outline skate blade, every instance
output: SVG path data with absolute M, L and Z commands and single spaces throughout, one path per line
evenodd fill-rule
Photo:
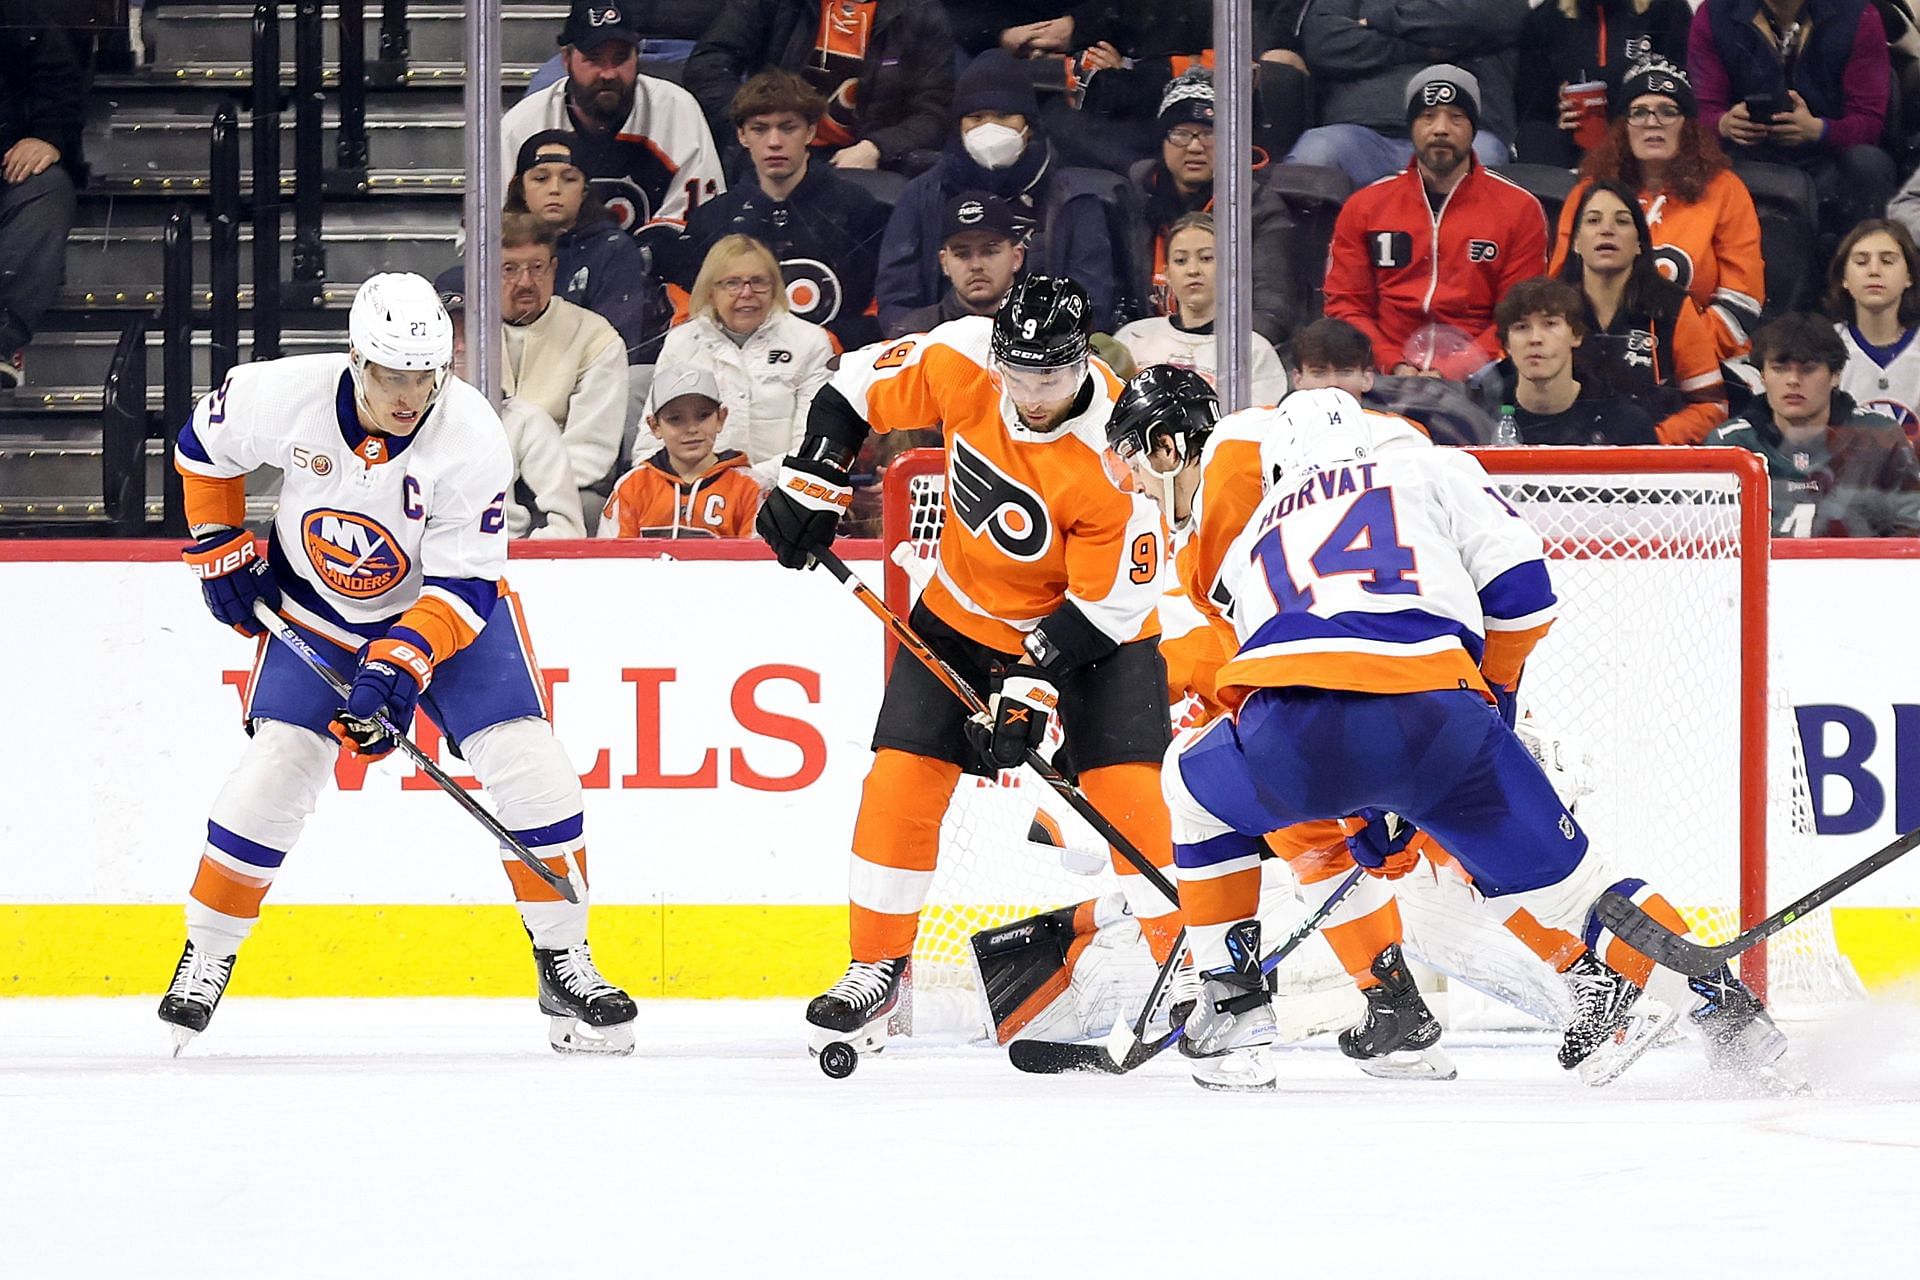
M 1662 1002 L 1642 996 L 1629 1013 L 1624 1024 L 1612 1040 L 1599 1046 L 1578 1064 L 1577 1070 L 1582 1083 L 1593 1088 L 1603 1087 L 1621 1075 L 1656 1044 L 1675 1018 L 1673 1010 Z
M 889 1041 L 887 1022 L 883 1019 L 855 1032 L 845 1032 L 810 1024 L 808 1050 L 811 1056 L 817 1057 L 825 1047 L 834 1043 L 845 1043 L 861 1056 L 882 1052 Z
M 550 1016 L 550 1044 L 557 1053 L 568 1054 L 628 1056 L 633 1053 L 636 1044 L 633 1023 L 627 1022 L 597 1027 L 564 1015 Z
M 1219 1056 L 1189 1060 L 1193 1081 L 1204 1089 L 1221 1092 L 1271 1092 L 1277 1090 L 1277 1073 L 1265 1046 L 1246 1049 L 1238 1049 Z
M 172 1057 L 177 1059 L 181 1054 L 182 1050 L 199 1034 L 190 1028 L 177 1025 L 170 1024 L 170 1029 L 173 1042 Z
M 1436 1046 L 1423 1050 L 1405 1050 L 1374 1058 L 1355 1061 L 1362 1072 L 1375 1078 L 1392 1080 L 1451 1081 L 1458 1077 L 1457 1067 L 1443 1049 Z

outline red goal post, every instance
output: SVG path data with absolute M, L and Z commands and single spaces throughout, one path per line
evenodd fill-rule
M 1523 447 L 1474 449 L 1506 499 L 1541 530 L 1563 600 L 1563 615 L 1530 664 L 1523 700 L 1571 742 L 1583 743 L 1599 782 L 1575 809 L 1617 869 L 1644 877 L 1675 900 L 1704 938 L 1716 942 L 1764 917 L 1767 910 L 1770 823 L 1777 843 L 1797 766 L 1769 747 L 1769 726 L 1792 723 L 1770 705 L 1768 602 L 1769 490 L 1764 463 L 1748 450 L 1700 447 Z M 902 561 L 917 562 L 925 579 L 943 516 L 944 451 L 920 448 L 899 455 L 884 474 L 885 597 L 904 617 L 918 588 Z M 1763 992 L 1768 982 L 1768 953 L 1757 947 L 1743 959 L 1743 977 Z M 1832 952 L 1831 933 L 1813 949 Z

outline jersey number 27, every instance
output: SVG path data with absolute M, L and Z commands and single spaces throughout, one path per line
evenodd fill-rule
M 1410 576 L 1416 568 L 1413 550 L 1400 543 L 1391 489 L 1383 488 L 1364 491 L 1353 502 L 1307 561 L 1309 572 L 1304 584 L 1290 571 L 1278 524 L 1257 542 L 1252 554 L 1262 567 L 1279 613 L 1310 611 L 1315 602 L 1313 579 L 1326 579 L 1348 574 L 1359 575 L 1359 587 L 1372 594 L 1419 594 L 1419 584 Z

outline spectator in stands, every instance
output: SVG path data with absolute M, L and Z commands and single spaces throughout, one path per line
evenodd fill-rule
M 64 276 L 66 242 L 74 220 L 76 205 L 74 174 L 79 164 L 83 109 L 83 77 L 66 31 L 43 23 L 0 26 L 0 390 L 20 382 L 24 348 L 53 300 Z
M 1657 443 L 1653 419 L 1633 400 L 1609 396 L 1604 389 L 1585 385 L 1575 375 L 1575 353 L 1585 337 L 1582 296 L 1570 284 L 1542 277 L 1518 283 L 1496 306 L 1496 326 L 1516 373 L 1513 407 L 1520 442 L 1529 445 L 1649 445 Z
M 1885 128 L 1891 77 L 1885 29 L 1874 4 L 1864 0 L 1703 0 L 1694 16 L 1686 61 L 1698 93 L 1702 120 L 1745 159 L 1793 165 L 1810 173 L 1821 196 L 1822 226 L 1836 236 L 1864 218 L 1881 216 L 1898 182 L 1892 157 L 1879 145 Z
M 1371 408 L 1404 415 L 1421 425 L 1436 443 L 1456 445 L 1486 444 L 1493 440 L 1495 421 L 1457 384 L 1428 377 L 1376 375 L 1374 346 L 1366 333 L 1345 321 L 1324 316 L 1302 327 L 1289 343 L 1289 376 L 1293 391 L 1339 386 Z
M 1465 379 L 1498 359 L 1499 345 L 1492 325 L 1494 305 L 1515 282 L 1540 274 L 1545 263 L 1546 221 L 1537 199 L 1476 161 L 1471 145 L 1479 122 L 1479 87 L 1473 76 L 1460 67 L 1442 64 L 1422 71 L 1406 86 L 1405 115 L 1415 147 L 1414 160 L 1400 176 L 1357 191 L 1342 208 L 1335 225 L 1325 284 L 1325 312 L 1367 332 L 1383 372 Z
M 801 74 L 828 103 L 812 142 L 836 168 L 918 170 L 928 164 L 944 140 L 954 79 L 954 42 L 941 6 L 921 0 L 724 0 L 686 63 L 682 82 L 701 102 L 716 138 L 731 139 L 730 107 L 743 79 L 773 67 Z
M 993 315 L 1023 269 L 1025 258 L 1024 240 L 1030 228 L 1002 199 L 984 192 L 968 191 L 953 198 L 946 207 L 939 263 L 949 285 L 938 304 L 900 313 L 886 333 L 889 338 L 929 331 L 939 324 L 968 315 Z
M 1009 54 L 994 48 L 976 58 L 959 75 L 953 109 L 958 125 L 937 165 L 908 184 L 893 211 L 884 236 L 876 288 L 882 329 L 893 327 L 901 313 L 937 303 L 944 286 L 937 253 L 947 204 L 963 191 L 980 190 L 998 196 L 1035 225 L 1027 249 L 1027 267 L 1035 271 L 1069 276 L 1086 288 L 1093 304 L 1095 328 L 1111 329 L 1118 289 L 1114 250 L 1102 194 L 1120 180 L 1094 171 L 1060 167 L 1038 118 L 1037 99 L 1030 79 Z
M 1765 280 L 1758 217 L 1751 197 L 1700 118 L 1691 84 L 1683 70 L 1658 60 L 1633 67 L 1623 84 L 1618 113 L 1605 140 L 1582 162 L 1582 179 L 1563 207 L 1550 271 L 1557 274 L 1568 252 L 1583 189 L 1597 179 L 1616 179 L 1636 193 L 1662 274 L 1685 290 L 1714 326 L 1716 356 L 1725 362 L 1744 353 L 1765 301 Z
M 714 377 L 728 412 L 717 442 L 722 449 L 743 451 L 761 487 L 772 484 L 783 458 L 799 446 L 811 400 L 826 380 L 833 350 L 824 330 L 791 315 L 780 267 L 766 247 L 749 236 L 735 234 L 722 237 L 708 253 L 690 293 L 690 318 L 671 332 L 661 352 L 660 369 L 702 368 Z M 637 436 L 632 455 L 637 466 L 662 446 L 659 437 L 644 426 Z M 649 417 L 659 414 L 659 387 L 649 397 Z
M 1920 432 L 1920 345 L 1914 342 L 1920 326 L 1920 250 L 1904 224 L 1884 219 L 1871 219 L 1856 226 L 1842 241 L 1828 272 L 1827 311 L 1839 320 L 1836 328 L 1848 356 L 1839 384 L 1863 412 L 1886 414 L 1912 436 Z
M 1180 216 L 1170 225 L 1166 239 L 1166 270 L 1175 313 L 1134 321 L 1122 327 L 1114 336 L 1130 355 L 1136 367 L 1165 364 L 1197 370 L 1211 382 L 1217 380 L 1218 357 L 1214 326 L 1217 308 L 1216 235 L 1212 214 L 1197 211 Z M 1251 401 L 1257 405 L 1274 405 L 1287 393 L 1286 373 L 1273 347 L 1260 333 L 1251 333 Z
M 1135 274 L 1130 289 L 1134 313 L 1160 317 L 1172 314 L 1174 306 L 1167 277 L 1168 231 L 1184 214 L 1212 209 L 1215 168 L 1215 91 L 1210 71 L 1194 68 L 1168 84 L 1161 100 L 1157 121 L 1161 134 L 1159 158 L 1135 166 L 1130 190 L 1128 256 Z M 1289 222 L 1286 209 L 1270 188 L 1260 183 L 1252 192 L 1252 319 L 1255 330 L 1271 344 L 1291 329 L 1285 284 Z
M 1579 380 L 1599 394 L 1635 401 L 1655 416 L 1661 444 L 1696 444 L 1727 416 L 1727 393 L 1716 349 L 1714 329 L 1682 288 L 1662 276 L 1645 217 L 1633 190 L 1614 179 L 1591 182 L 1572 204 L 1571 247 L 1557 273 L 1584 300 L 1580 318 L 1586 335 L 1577 352 L 1576 369 Z
M 650 361 L 658 348 L 658 336 L 647 349 L 649 299 L 657 294 L 639 250 L 589 188 L 585 171 L 574 158 L 577 135 L 565 130 L 547 130 L 532 136 L 520 148 L 505 205 L 508 211 L 530 213 L 555 231 L 557 260 L 556 293 L 569 302 L 600 314 L 622 335 L 630 364 Z
M 597 512 L 611 486 L 627 421 L 629 388 L 625 346 L 616 330 L 598 314 L 555 297 L 555 239 L 552 229 L 531 214 L 507 213 L 502 220 L 503 395 L 523 398 L 542 409 L 560 428 L 584 514 Z
M 508 489 L 505 514 L 508 537 L 549 539 L 585 537 L 586 530 L 580 496 L 560 428 L 544 410 L 525 398 L 507 397 L 500 406 L 500 416 L 515 464 L 514 484 Z M 465 295 L 461 269 L 454 268 L 442 273 L 434 282 L 454 326 L 454 375 L 467 380 L 464 303 Z
M 881 336 L 873 312 L 873 286 L 888 209 L 867 192 L 840 177 L 829 165 L 814 163 L 808 150 L 827 102 L 798 75 L 778 69 L 759 72 L 738 89 L 729 108 L 733 134 L 752 162 L 754 176 L 697 208 L 674 251 L 669 275 L 680 292 L 688 290 L 713 244 L 728 234 L 748 234 L 767 246 L 780 262 L 793 316 L 825 327 L 844 350 L 867 344 Z
M 1542 0 L 1531 10 L 1521 42 L 1516 157 L 1522 161 L 1572 168 L 1605 136 L 1611 115 L 1608 105 L 1619 93 L 1627 69 L 1655 55 L 1675 65 L 1684 64 L 1692 15 L 1690 0 Z
M 1920 462 L 1902 429 L 1888 417 L 1862 411 L 1836 381 L 1847 360 L 1845 346 L 1829 322 L 1807 313 L 1788 313 L 1756 333 L 1752 352 L 1767 393 L 1708 437 L 1707 444 L 1746 447 L 1766 459 L 1772 487 L 1772 524 L 1775 537 L 1920 536 Z
M 679 234 L 694 207 L 725 189 L 723 171 L 707 123 L 696 100 L 682 87 L 638 72 L 637 48 L 642 38 L 633 15 L 635 0 L 575 0 L 560 37 L 567 78 L 520 100 L 502 116 L 504 181 L 510 181 L 520 147 L 535 134 L 556 128 L 577 133 L 574 157 L 603 204 L 648 255 L 647 268 Z
M 1303 132 L 1285 161 L 1343 168 L 1358 188 L 1407 166 L 1418 144 L 1409 137 L 1404 107 L 1410 83 L 1432 63 L 1452 63 L 1468 72 L 1475 85 L 1474 151 L 1484 165 L 1499 165 L 1509 160 L 1515 132 L 1516 47 L 1527 16 L 1527 0 L 1318 0 L 1305 8 L 1300 27 L 1306 62 L 1318 87 L 1320 125 Z
M 751 536 L 762 490 L 748 468 L 748 456 L 736 449 L 715 450 L 728 416 L 711 370 L 695 365 L 668 367 L 653 384 L 657 407 L 645 421 L 649 432 L 662 446 L 619 479 L 601 515 L 599 537 L 736 538 Z

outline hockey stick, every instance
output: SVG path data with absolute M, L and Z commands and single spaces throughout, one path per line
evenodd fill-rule
M 1091 1072 L 1118 1075 L 1129 1073 L 1166 1050 L 1182 1037 L 1184 1028 L 1174 1028 L 1153 1041 L 1136 1040 L 1122 1058 L 1116 1059 L 1107 1044 L 1066 1043 L 1035 1040 L 1013 1042 L 1009 1047 L 1009 1060 L 1016 1069 L 1032 1074 L 1058 1074 L 1070 1072 Z M 1260 959 L 1260 973 L 1268 976 L 1314 932 L 1366 874 L 1363 868 L 1355 867 L 1320 906 L 1307 916 L 1280 944 Z M 1148 1002 L 1149 1012 L 1161 995 L 1169 970 L 1164 969 Z
M 1609 930 L 1629 946 L 1663 966 L 1689 977 L 1709 976 L 1725 964 L 1920 845 L 1920 828 L 1915 828 L 1722 945 L 1706 946 L 1689 941 L 1654 919 L 1629 898 L 1611 890 L 1601 894 L 1594 911 Z
M 579 891 L 569 877 L 562 877 L 550 869 L 489 812 L 442 771 L 437 764 L 383 714 L 377 712 L 373 722 L 396 742 L 421 771 L 479 821 L 502 845 L 569 903 L 579 903 Z M 344 705 L 352 688 L 313 647 L 263 601 L 255 601 L 254 616 L 336 692 Z
M 814 552 L 814 557 L 887 627 L 890 633 L 960 700 L 972 716 L 985 716 L 988 706 L 962 677 L 940 658 L 909 626 L 829 548 Z M 1177 906 L 1179 899 L 1175 885 L 1094 807 L 1082 791 L 1035 751 L 1029 749 L 1024 764 L 1052 788 L 1152 886 Z

